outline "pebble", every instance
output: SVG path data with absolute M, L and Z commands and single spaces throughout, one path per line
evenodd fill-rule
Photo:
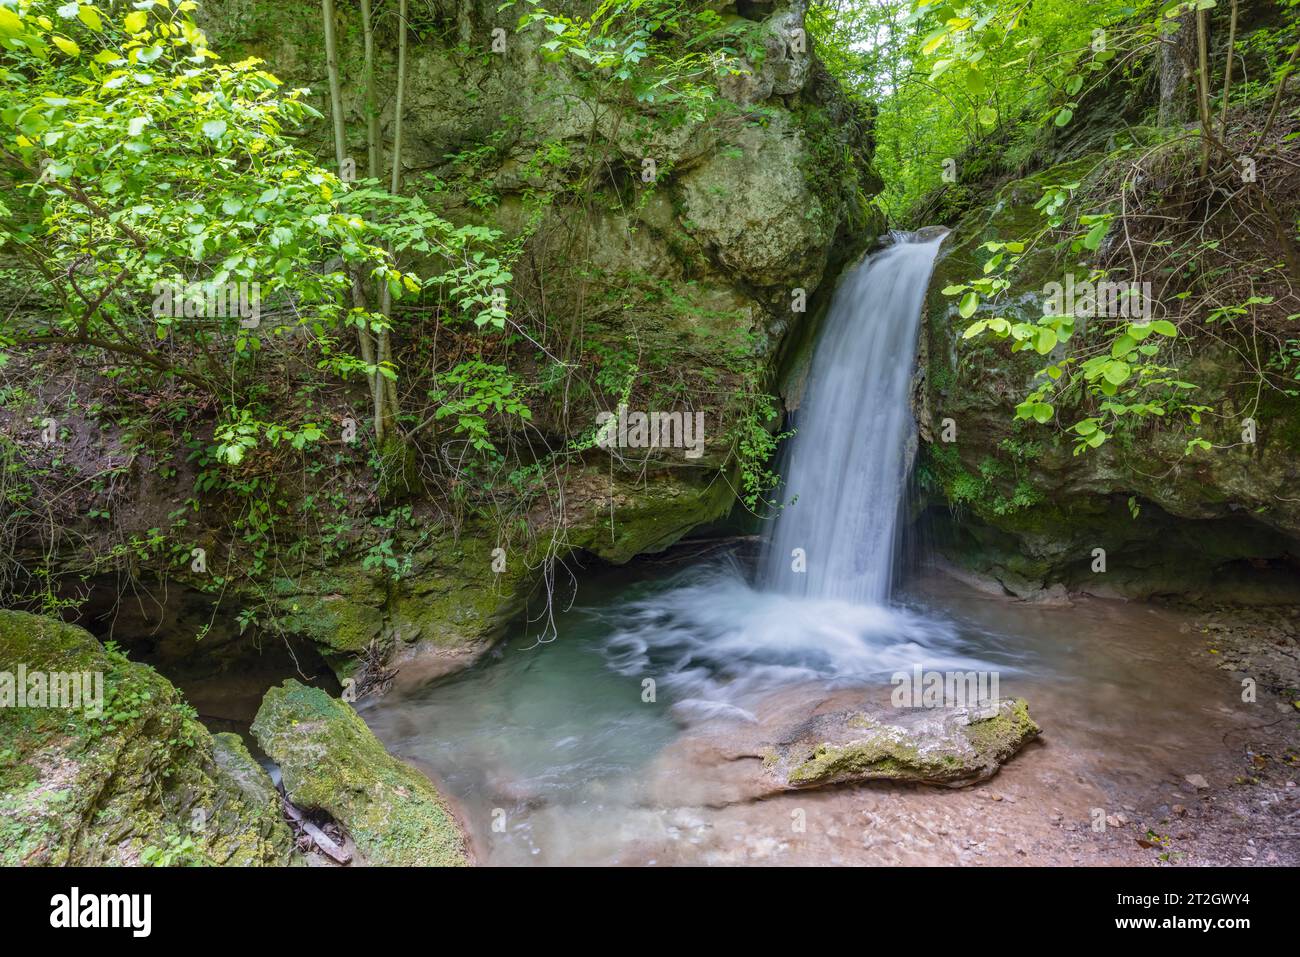
M 1203 775 L 1199 774 L 1192 774 L 1185 776 L 1185 780 L 1191 785 L 1199 790 L 1204 790 L 1209 788 L 1209 784 Z

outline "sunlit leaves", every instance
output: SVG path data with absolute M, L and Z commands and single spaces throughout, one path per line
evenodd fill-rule
M 324 371 L 351 370 L 356 363 L 330 340 L 351 282 L 345 263 L 383 269 L 401 295 L 419 291 L 420 281 L 395 269 L 370 223 L 341 209 L 338 200 L 348 188 L 284 135 L 316 114 L 297 91 L 280 92 L 279 83 L 253 58 L 228 66 L 209 53 L 202 33 L 173 8 L 140 0 L 131 11 L 110 18 L 101 7 L 72 3 L 58 7 L 38 0 L 2 21 L 16 39 L 0 45 L 0 70 L 23 81 L 0 83 L 0 111 L 18 192 L 27 197 L 18 231 L 43 263 L 65 307 L 0 329 L 6 343 L 20 344 L 30 335 L 46 341 L 95 342 L 111 365 L 155 382 L 170 375 L 210 389 L 221 404 L 235 402 L 267 344 L 294 334 L 320 349 Z M 303 449 L 319 436 L 312 428 L 233 417 L 219 438 L 219 461 L 239 465 L 261 439 Z M 228 291 L 256 286 L 264 309 L 250 311 L 249 299 L 227 309 Z M 45 58 L 36 52 L 47 42 L 59 55 Z M 387 362 L 374 372 L 387 378 L 397 371 Z M 150 21 L 165 40 L 151 41 Z
M 1162 418 L 1176 409 L 1197 425 L 1204 407 L 1190 404 L 1186 397 L 1197 387 L 1174 376 L 1174 370 L 1157 362 L 1161 340 L 1177 339 L 1179 329 L 1167 319 L 1148 319 L 1151 304 L 1146 293 L 1133 284 L 1111 282 L 1103 269 L 1076 279 L 1072 273 L 1065 283 L 1050 282 L 1043 287 L 1042 314 L 1035 316 L 1019 302 L 1003 302 L 1003 293 L 1015 293 L 1012 279 L 1030 249 L 1042 244 L 1061 222 L 1080 183 L 1047 185 L 1037 207 L 1046 219 L 1030 240 L 986 241 L 979 248 L 989 254 L 977 278 L 944 286 L 942 295 L 959 298 L 954 311 L 960 320 L 971 320 L 979 309 L 1010 313 L 967 322 L 960 334 L 963 342 L 989 337 L 1009 341 L 1012 354 L 1031 351 L 1050 360 L 1036 372 L 1034 389 L 1015 407 L 1015 419 L 1047 426 L 1060 415 L 1083 414 L 1071 427 L 1075 454 L 1102 446 L 1121 423 Z M 1112 212 L 1077 215 L 1074 229 L 1057 242 L 1055 256 L 1066 250 L 1089 257 L 1099 250 L 1114 218 Z
M 574 60 L 587 80 L 597 78 L 628 87 L 637 103 L 667 103 L 679 109 L 678 119 L 698 123 L 717 94 L 716 80 L 741 71 L 739 59 L 726 44 L 715 44 L 715 50 L 697 49 L 704 42 L 714 37 L 724 22 L 714 10 L 700 10 L 687 19 L 675 0 L 615 0 L 598 5 L 590 15 L 574 17 L 550 10 L 535 0 L 528 0 L 532 8 L 519 18 L 520 29 L 540 24 L 547 37 L 538 44 L 547 60 Z M 665 37 L 672 37 L 677 43 L 665 42 Z
M 99 12 L 93 5 L 80 5 L 77 12 L 78 19 L 90 29 L 95 32 L 99 32 L 103 30 L 103 22 Z

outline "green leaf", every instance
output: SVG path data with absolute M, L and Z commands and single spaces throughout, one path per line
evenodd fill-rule
M 927 39 L 922 49 L 922 54 L 927 56 L 935 52 L 945 41 L 948 35 L 946 30 L 940 29 L 931 34 Z
M 52 41 L 59 50 L 69 56 L 78 56 L 80 53 L 80 47 L 72 40 L 64 37 L 55 35 L 51 37 Z
M 1057 112 L 1054 122 L 1057 127 L 1062 127 L 1068 124 L 1071 120 L 1073 116 L 1073 111 L 1068 108 L 1063 108 Z
M 959 315 L 964 319 L 970 318 L 974 313 L 978 307 L 979 299 L 978 294 L 974 292 L 968 292 L 963 297 L 960 302 L 958 309 Z
M 1108 222 L 1104 220 L 1095 224 L 1090 230 L 1083 240 L 1083 244 L 1086 249 L 1095 251 L 1100 245 L 1109 227 Z
M 226 121 L 219 119 L 206 121 L 202 127 L 202 131 L 206 136 L 215 141 L 220 139 L 227 129 L 227 125 Z
M 80 5 L 77 12 L 78 19 L 90 29 L 96 32 L 102 31 L 103 27 L 102 20 L 99 13 L 95 7 L 87 5 Z
M 127 32 L 133 34 L 141 32 L 146 26 L 148 19 L 148 14 L 143 11 L 136 11 L 127 15 L 124 20 L 124 27 Z
M 11 37 L 21 36 L 25 32 L 20 17 L 7 6 L 0 6 L 0 35 Z
M 1114 386 L 1118 386 L 1124 383 L 1131 375 L 1131 367 L 1125 362 L 1118 360 L 1111 360 L 1104 365 L 1102 374 L 1105 380 Z

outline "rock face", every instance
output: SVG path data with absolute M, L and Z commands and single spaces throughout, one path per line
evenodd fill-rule
M 635 100 L 583 77 L 574 62 L 549 61 L 540 46 L 549 37 L 539 24 L 516 30 L 520 10 L 478 0 L 431 4 L 411 49 L 404 132 L 409 188 L 421 191 L 436 176 L 439 213 L 456 222 L 487 222 L 523 245 L 510 294 L 511 311 L 537 327 L 571 328 L 588 353 L 563 357 L 601 370 L 635 366 L 638 384 L 628 399 L 633 409 L 672 409 L 686 403 L 705 414 L 704 455 L 686 460 L 679 450 L 586 454 L 566 467 L 561 495 L 527 510 L 523 543 L 502 542 L 498 530 L 469 525 L 454 532 L 422 517 L 409 569 L 396 582 L 363 567 L 361 556 L 339 559 L 273 585 L 272 602 L 281 627 L 314 639 L 342 678 L 354 671 L 358 655 L 377 643 L 391 662 L 424 661 L 434 673 L 461 666 L 483 650 L 535 584 L 542 561 L 580 549 L 615 563 L 668 547 L 693 528 L 724 516 L 735 502 L 735 450 L 754 421 L 754 400 L 766 390 L 788 332 L 821 307 L 832 278 L 882 227 L 865 202 L 880 186 L 871 165 L 871 121 L 850 103 L 813 54 L 803 30 L 804 4 L 713 4 L 724 24 L 716 42 L 747 52 L 739 74 L 722 77 L 719 98 L 704 119 L 682 120 L 667 103 Z M 317 105 L 325 112 L 320 8 L 245 0 L 213 0 L 196 15 L 225 57 L 260 56 L 290 87 L 311 85 Z M 611 407 L 609 398 L 584 387 L 533 407 L 534 424 L 560 449 Z M 365 156 L 359 16 L 344 10 L 339 23 L 345 117 L 356 157 Z M 395 61 L 390 32 L 378 35 L 380 88 L 389 89 Z M 325 164 L 333 161 L 325 123 L 309 134 Z M 392 104 L 386 95 L 380 135 L 391 140 Z M 504 572 L 492 566 L 498 544 L 509 553 Z M 498 29 L 506 36 L 504 52 L 489 52 Z
M 47 618 L 13 611 L 0 611 L 0 696 L 4 696 L 4 673 L 16 680 L 20 667 L 29 680 L 35 675 L 82 675 L 82 707 L 42 706 L 0 706 L 0 864 L 85 865 L 181 864 L 278 865 L 287 863 L 293 844 L 273 784 L 235 735 L 210 735 L 177 690 L 155 671 L 104 648 L 86 630 Z M 86 687 L 97 688 L 95 676 L 102 682 L 102 710 L 87 700 Z
M 368 675 L 396 667 L 426 677 L 464 666 L 485 650 L 556 562 L 577 554 L 615 563 L 669 547 L 694 529 L 728 516 L 744 483 L 737 461 L 775 421 L 768 397 L 779 356 L 823 308 L 835 275 L 884 228 L 867 201 L 881 186 L 872 167 L 872 118 L 846 97 L 815 56 L 803 31 L 803 3 L 718 3 L 717 47 L 744 51 L 740 72 L 715 76 L 720 95 L 688 117 L 670 99 L 643 97 L 543 53 L 544 26 L 516 29 L 521 11 L 484 0 L 438 0 L 412 16 L 402 155 L 407 190 L 421 192 L 447 221 L 499 228 L 513 261 L 508 304 L 521 329 L 547 343 L 547 353 L 486 339 L 528 388 L 529 433 L 517 472 L 483 495 L 479 479 L 448 478 L 434 494 L 415 487 L 400 492 L 409 519 L 376 529 L 395 502 L 378 500 L 375 477 L 363 454 L 319 476 L 264 476 L 275 487 L 276 538 L 292 555 L 252 555 L 226 523 L 233 503 L 217 491 L 199 493 L 196 514 L 172 528 L 177 510 L 203 482 L 198 464 L 147 450 L 84 409 L 60 417 L 78 474 L 93 474 L 131 462 L 129 494 L 114 504 L 113 523 L 82 522 L 68 541 L 85 541 L 84 554 L 61 555 L 56 563 L 75 570 L 88 563 L 106 572 L 87 616 L 116 604 L 116 571 L 102 560 L 120 540 L 168 540 L 129 570 L 132 577 L 161 592 L 187 586 L 183 619 L 141 613 L 124 638 L 166 630 L 179 651 L 241 663 L 269 636 L 312 642 L 336 677 L 370 687 Z M 260 56 L 288 87 L 312 87 L 311 101 L 328 115 L 320 5 L 249 0 L 211 0 L 195 13 L 225 59 Z M 573 449 L 624 399 L 633 410 L 699 412 L 705 419 L 699 458 L 672 449 Z M 338 5 L 340 65 L 350 153 L 365 166 L 361 17 L 355 6 Z M 377 34 L 381 141 L 393 142 L 394 18 L 385 15 Z M 251 573 L 221 580 L 175 559 L 195 547 Z M 461 443 L 436 420 L 420 435 L 426 457 L 440 460 Z M 328 118 L 304 129 L 304 142 L 324 165 L 334 165 Z M 413 371 L 442 360 L 419 354 L 396 332 L 398 366 Z M 333 417 L 364 419 L 360 388 L 340 393 Z M 479 344 L 468 339 L 438 356 L 473 352 Z M 583 5 L 559 3 L 551 9 L 590 15 Z M 499 30 L 506 38 L 504 52 L 492 52 Z
M 462 866 L 469 863 L 463 831 L 434 786 L 420 772 L 389 755 L 349 704 L 292 680 L 268 691 L 252 727 L 259 744 L 280 767 L 287 796 L 300 808 L 325 810 L 346 829 L 367 863 L 378 865 L 434 866 Z
M 1001 701 L 997 710 L 984 713 L 963 709 L 908 709 L 893 715 L 870 714 L 862 711 L 842 711 L 817 716 L 796 732 L 794 739 L 777 746 L 766 766 L 774 779 L 790 789 L 881 780 L 962 787 L 989 778 L 1024 745 L 1040 733 L 1024 700 Z
M 1113 173 L 1127 154 L 1096 151 L 1004 184 L 961 218 L 947 242 L 930 287 L 915 403 L 924 447 L 917 475 L 929 498 L 932 541 L 954 566 L 998 583 L 1009 594 L 1039 600 L 1061 586 L 1100 595 L 1139 597 L 1167 594 L 1213 597 L 1231 592 L 1236 601 L 1278 601 L 1294 595 L 1295 579 L 1287 567 L 1300 552 L 1300 501 L 1293 492 L 1300 477 L 1300 400 L 1272 388 L 1262 390 L 1238 351 L 1205 338 L 1174 346 L 1180 376 L 1198 385 L 1194 400 L 1212 408 L 1201 433 L 1218 447 L 1211 452 L 1184 455 L 1188 435 L 1159 424 L 1133 433 L 1118 434 L 1099 449 L 1075 456 L 1070 438 L 1056 429 L 1014 421 L 1014 410 L 1045 361 L 1031 350 L 1011 355 L 1005 343 L 960 339 L 966 324 L 942 289 L 981 274 L 984 241 L 1020 242 L 1042 221 L 1035 204 L 1049 183 L 1082 182 L 1084 190 Z M 1042 315 L 1043 286 L 1067 269 L 1062 253 L 1046 248 L 1026 259 L 997 312 L 1015 321 Z M 1241 442 L 1241 422 L 1251 412 L 1259 424 L 1257 442 Z M 942 421 L 955 424 L 956 441 L 941 441 Z M 1097 548 L 1105 550 L 1105 572 L 1094 570 Z

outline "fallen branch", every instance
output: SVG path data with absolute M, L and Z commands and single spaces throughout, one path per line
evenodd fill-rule
M 340 865 L 346 865 L 350 863 L 351 857 L 349 853 L 330 838 L 322 829 L 306 818 L 302 812 L 286 798 L 282 794 L 282 804 L 286 815 L 315 845 L 320 851 Z

